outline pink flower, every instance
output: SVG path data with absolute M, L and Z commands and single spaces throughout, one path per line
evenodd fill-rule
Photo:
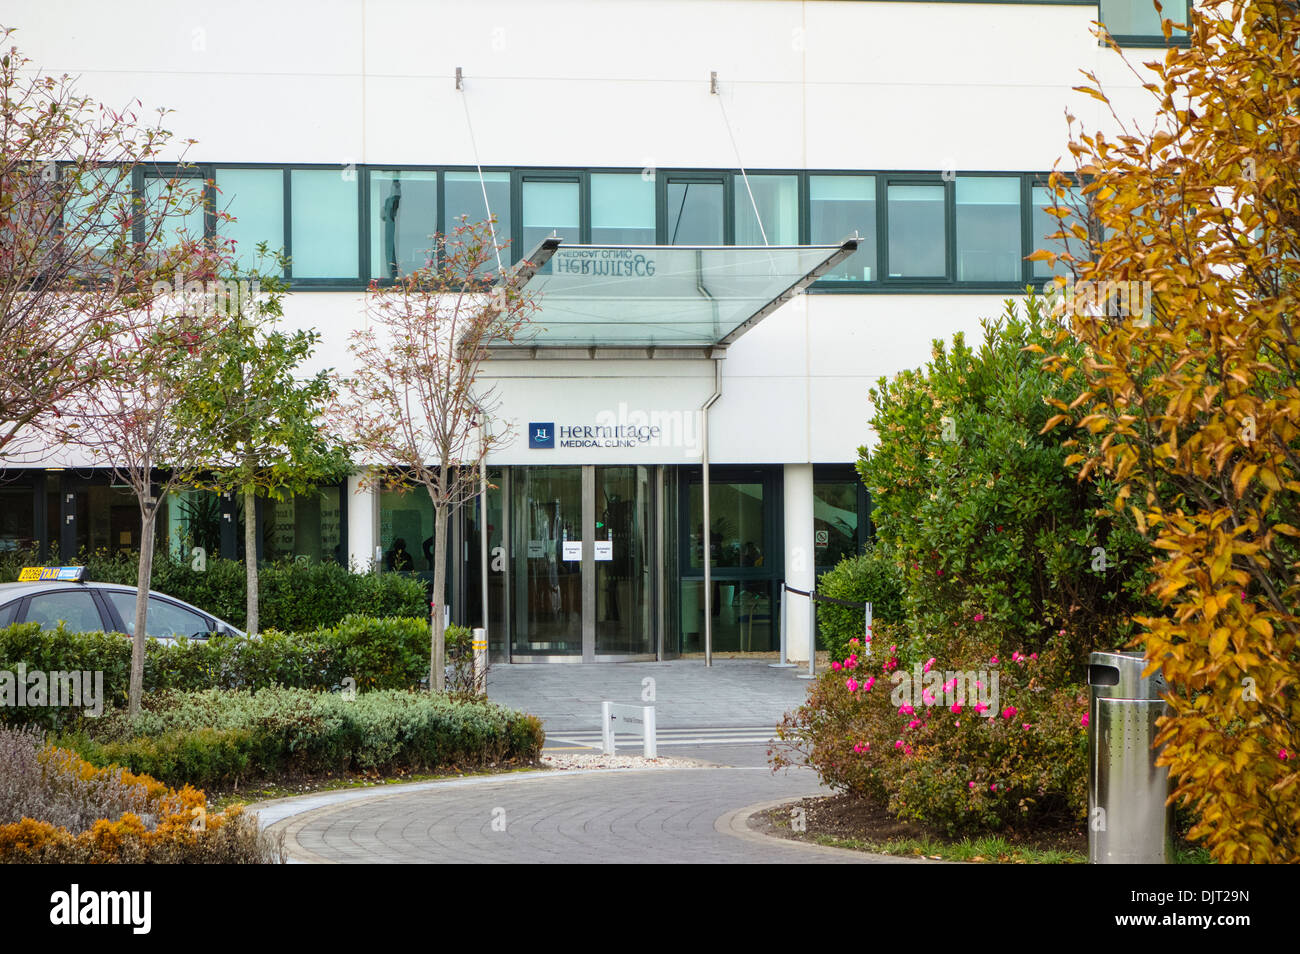
M 841 666 L 840 662 L 832 661 L 831 668 L 834 672 L 840 670 Z
M 943 573 L 942 569 L 937 569 L 937 575 L 942 577 Z
M 874 685 L 875 680 L 875 676 L 870 676 L 862 686 L 863 691 L 870 691 Z
M 846 681 L 846 686 L 849 692 L 853 692 L 857 691 L 858 685 L 857 680 L 851 677 Z
M 1279 750 L 1278 756 L 1280 760 L 1286 761 L 1291 757 L 1285 748 Z
M 936 661 L 935 657 L 931 657 L 924 665 L 923 669 L 923 673 L 928 673 L 933 667 Z
M 1036 653 L 1031 653 L 1029 657 L 1031 660 L 1035 660 L 1035 662 L 1038 658 L 1038 654 Z
M 1081 718 L 1080 723 L 1081 727 L 1087 728 L 1089 724 L 1089 715 L 1085 713 Z
M 990 785 L 990 791 L 996 791 L 997 787 L 996 783 L 994 783 Z
M 955 720 L 954 726 L 959 727 L 960 727 L 960 720 Z
M 998 664 L 998 657 L 994 656 L 990 658 L 990 664 L 994 665 Z
M 973 616 L 973 620 L 976 622 L 983 622 L 985 617 L 983 613 L 978 613 Z
M 1058 634 L 1059 637 L 1064 637 L 1066 633 L 1065 629 L 1061 629 Z
M 908 723 L 908 729 L 914 729 L 918 727 L 922 724 L 921 721 L 922 720 L 914 719 Z
M 973 790 L 977 787 L 977 783 L 975 781 L 971 781 L 968 783 L 968 787 Z
M 849 640 L 849 645 L 859 645 L 859 640 L 855 636 Z
M 1002 718 L 1009 720 L 1019 711 L 1014 707 L 1008 707 L 1001 712 Z
M 1027 724 L 1022 724 L 1022 730 L 1026 730 L 1030 729 L 1031 725 L 1032 724 L 1025 723 Z
M 904 755 L 910 755 L 912 751 L 911 745 L 904 745 Z
M 935 698 L 932 690 L 926 688 L 923 692 L 923 701 L 927 706 L 935 704 Z
M 977 714 L 981 714 L 990 707 L 986 704 L 982 703 L 976 703 L 974 707 Z
M 950 711 L 956 714 L 960 714 L 963 708 L 960 703 L 955 703 L 950 707 Z
M 904 715 L 910 715 L 914 714 L 914 707 L 910 705 L 903 705 L 899 707 L 898 713 Z
M 896 741 L 894 746 L 896 750 L 904 747 L 904 743 L 901 739 Z
M 956 686 L 959 680 L 955 677 L 943 685 L 942 690 L 946 693 L 952 691 Z

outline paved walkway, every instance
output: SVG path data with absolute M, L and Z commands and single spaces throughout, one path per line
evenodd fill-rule
M 751 832 L 743 821 L 756 804 L 790 800 L 821 792 L 816 776 L 806 770 L 773 775 L 764 768 L 718 767 L 712 768 L 530 773 L 407 785 L 395 790 L 356 790 L 278 801 L 256 807 L 265 826 L 284 831 L 291 859 L 302 863 L 896 863 L 904 859 L 799 844 Z
M 651 704 L 643 698 L 647 679 L 652 680 L 657 725 L 661 728 L 683 728 L 761 726 L 776 727 L 785 712 L 798 706 L 805 699 L 808 682 L 797 677 L 796 670 L 770 668 L 767 660 L 715 659 L 713 667 L 707 669 L 701 660 L 687 659 L 652 663 L 590 664 L 493 664 L 488 674 L 487 689 L 489 699 L 542 717 L 548 734 L 565 730 L 600 730 L 600 703 L 605 700 L 638 705 Z

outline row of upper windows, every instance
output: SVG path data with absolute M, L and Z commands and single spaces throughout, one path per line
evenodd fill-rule
M 483 170 L 386 167 L 199 166 L 157 172 L 207 183 L 207 209 L 197 208 L 176 224 L 176 232 L 235 242 L 241 268 L 253 266 L 258 243 L 284 249 L 291 262 L 285 276 L 298 288 L 354 287 L 408 273 L 429 262 L 434 234 L 450 234 L 462 221 L 480 222 L 493 215 L 499 244 L 508 246 L 502 257 L 516 262 L 552 233 L 572 244 L 665 245 L 768 245 L 835 244 L 856 233 L 861 239 L 860 250 L 822 278 L 819 287 L 846 290 L 910 290 L 958 285 L 979 288 L 1018 288 L 1053 275 L 1047 264 L 1024 259 L 1038 247 L 1061 252 L 1060 242 L 1046 240 L 1060 225 L 1043 207 L 1053 204 L 1039 173 L 794 172 L 553 170 L 547 169 Z

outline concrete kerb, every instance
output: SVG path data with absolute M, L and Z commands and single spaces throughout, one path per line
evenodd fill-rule
M 715 830 L 744 840 L 770 845 L 775 842 L 806 852 L 820 853 L 829 859 L 842 860 L 846 855 L 880 864 L 935 864 L 933 860 L 881 854 L 837 847 L 811 844 L 764 833 L 749 827 L 749 820 L 753 815 L 798 802 L 787 798 L 759 803 L 744 807 L 722 815 L 715 822 Z

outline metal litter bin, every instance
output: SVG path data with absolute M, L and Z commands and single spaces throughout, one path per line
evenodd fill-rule
M 1089 725 L 1089 862 L 1097 864 L 1167 864 L 1172 854 L 1172 810 L 1165 804 L 1170 791 L 1168 769 L 1155 766 L 1156 721 L 1170 710 L 1160 696 L 1166 685 L 1159 671 L 1144 679 L 1145 657 L 1139 653 L 1092 652 L 1087 673 L 1090 690 Z

